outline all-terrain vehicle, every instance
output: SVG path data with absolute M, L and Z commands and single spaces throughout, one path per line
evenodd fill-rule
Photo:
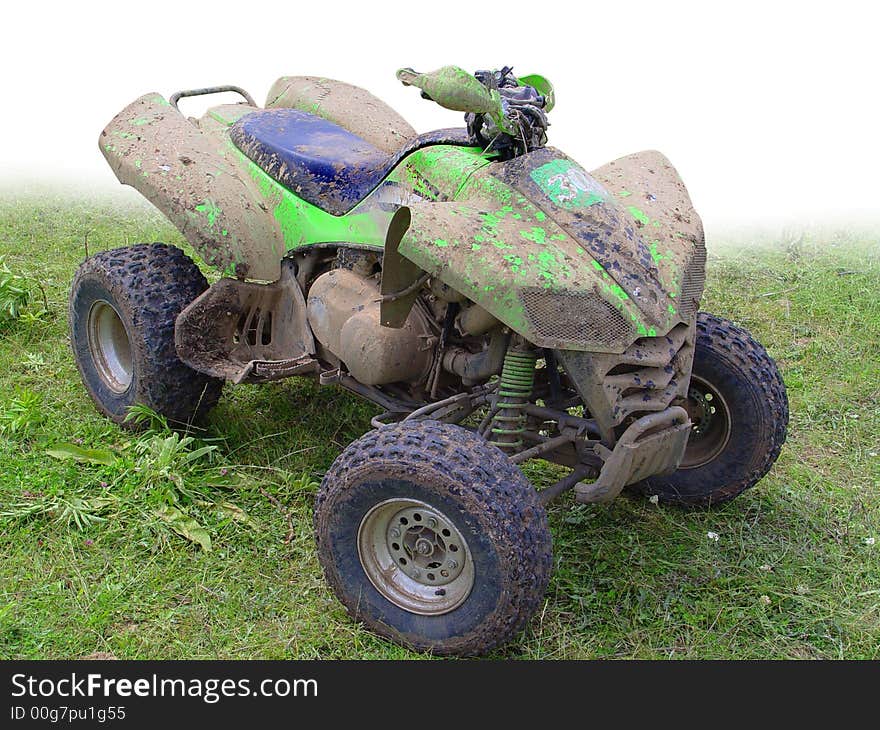
M 221 274 L 212 285 L 181 250 L 155 242 L 102 252 L 83 262 L 71 286 L 70 321 L 73 349 L 84 383 L 99 409 L 120 424 L 132 403 L 144 403 L 175 422 L 187 424 L 217 403 L 224 381 L 257 383 L 304 375 L 349 389 L 380 407 L 373 430 L 347 447 L 327 471 L 317 496 L 314 520 L 318 554 L 330 586 L 351 615 L 381 635 L 414 648 L 448 654 L 482 654 L 518 633 L 541 603 L 551 572 L 551 538 L 544 505 L 570 489 L 580 503 L 606 502 L 626 490 L 680 505 L 705 506 L 727 501 L 757 482 L 775 461 L 785 438 L 788 410 L 784 384 L 772 359 L 747 332 L 722 318 L 698 311 L 704 285 L 706 253 L 702 224 L 674 167 L 657 151 L 630 155 L 590 172 L 546 143 L 547 117 L 555 102 L 553 86 L 539 75 L 516 77 L 510 68 L 469 74 L 453 66 L 426 75 L 402 68 L 397 77 L 445 108 L 465 112 L 465 126 L 419 134 L 398 114 L 364 89 L 320 77 L 283 77 L 274 84 L 262 109 L 238 86 L 141 96 L 118 114 L 100 134 L 100 148 L 120 181 L 137 189 L 176 225 L 202 259 Z M 180 98 L 232 90 L 246 102 L 215 106 L 197 120 L 178 111 Z M 537 492 L 519 467 L 530 458 L 565 466 L 560 481 Z

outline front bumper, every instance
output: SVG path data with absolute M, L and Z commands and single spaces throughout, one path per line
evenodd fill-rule
M 671 473 L 677 469 L 683 457 L 692 425 L 686 412 L 682 407 L 674 406 L 663 411 L 646 415 L 633 422 L 619 438 L 613 450 L 600 445 L 595 447 L 604 460 L 604 464 L 596 481 L 591 483 L 578 483 L 575 487 L 576 500 L 583 503 L 606 502 L 615 498 L 627 485 L 655 475 Z

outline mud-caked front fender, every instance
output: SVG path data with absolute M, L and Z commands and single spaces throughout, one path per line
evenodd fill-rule
M 524 200 L 510 210 L 492 210 L 467 202 L 419 203 L 410 205 L 411 223 L 399 246 L 400 253 L 420 267 L 482 307 L 502 322 L 537 345 L 554 348 L 582 346 L 603 351 L 624 347 L 631 328 L 634 332 L 639 313 L 623 300 L 615 307 L 603 293 L 606 289 L 612 298 L 611 284 L 603 281 L 602 273 L 574 240 L 551 221 L 542 217 L 539 209 Z M 559 299 L 577 297 L 584 308 L 583 333 L 558 331 L 553 306 Z M 600 331 L 609 317 L 621 319 L 616 338 L 607 336 Z
M 454 202 L 411 204 L 411 223 L 398 248 L 401 254 L 475 302 L 536 345 L 549 348 L 599 352 L 623 352 L 636 338 L 665 333 L 679 322 L 691 319 L 702 289 L 705 255 L 701 226 L 676 173 L 658 153 L 642 153 L 617 161 L 591 175 L 557 151 L 546 148 L 504 163 L 492 163 L 473 174 Z M 653 168 L 663 173 L 663 181 L 650 179 Z M 618 198 L 607 187 L 620 188 Z

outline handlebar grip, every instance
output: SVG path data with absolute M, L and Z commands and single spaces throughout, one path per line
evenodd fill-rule
M 410 68 L 403 68 L 397 71 L 397 78 L 405 85 L 420 88 L 429 98 L 445 108 L 455 111 L 468 112 L 480 114 L 487 113 L 496 115 L 501 113 L 501 103 L 497 91 L 491 91 L 470 73 L 456 66 L 446 66 L 429 73 L 419 73 Z

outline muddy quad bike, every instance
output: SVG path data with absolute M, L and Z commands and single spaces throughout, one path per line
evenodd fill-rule
M 121 424 L 130 405 L 142 402 L 176 422 L 188 423 L 217 402 L 223 381 L 256 383 L 307 375 L 358 393 L 383 409 L 372 430 L 346 448 L 325 474 L 314 509 L 317 550 L 329 584 L 351 615 L 380 635 L 414 648 L 448 654 L 482 654 L 517 634 L 542 602 L 553 562 L 545 504 L 569 489 L 584 503 L 609 501 L 626 489 L 682 505 L 717 505 L 756 483 L 774 463 L 785 438 L 788 413 L 785 388 L 773 360 L 746 331 L 719 317 L 699 312 L 706 258 L 702 224 L 675 169 L 659 152 L 634 153 L 589 173 L 546 142 L 547 114 L 555 104 L 552 86 L 539 75 L 516 78 L 509 68 L 473 75 L 449 66 L 428 75 L 403 68 L 397 77 L 443 107 L 465 112 L 466 126 L 418 134 L 387 105 L 359 87 L 317 77 L 283 77 L 272 87 L 264 109 L 236 86 L 141 96 L 117 115 L 100 135 L 100 148 L 120 181 L 137 189 L 176 225 L 202 259 L 222 274 L 211 286 L 194 263 L 178 249 L 155 242 L 107 251 L 85 260 L 74 277 L 70 301 L 71 340 L 83 381 L 100 410 Z M 233 90 L 247 103 L 217 105 L 197 120 L 178 111 L 180 98 Z M 519 467 L 537 457 L 568 468 L 559 482 L 537 493 Z

